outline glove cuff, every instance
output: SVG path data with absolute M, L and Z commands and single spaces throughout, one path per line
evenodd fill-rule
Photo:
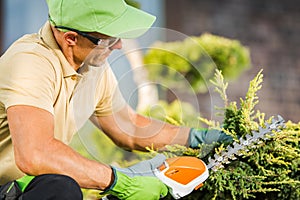
M 212 144 L 218 142 L 226 143 L 224 142 L 231 143 L 233 140 L 233 138 L 222 131 L 217 129 L 208 129 L 204 128 L 198 129 L 191 128 L 189 135 L 188 144 L 191 148 L 195 148 L 199 147 L 199 144 L 204 144 L 202 143 L 208 144 Z
M 192 148 L 196 148 L 199 147 L 199 144 L 205 143 L 205 140 L 203 136 L 207 134 L 205 133 L 209 130 L 206 128 L 198 128 L 200 129 L 191 128 L 189 133 L 188 142 L 188 146 Z M 202 132 L 201 133 L 201 134 L 198 133 Z
M 104 192 L 100 193 L 101 194 L 110 194 L 119 198 L 122 196 L 128 196 L 130 192 L 125 189 L 128 188 L 132 187 L 133 181 L 130 177 L 122 173 L 117 171 L 115 168 L 111 167 L 113 171 L 114 176 L 114 180 L 112 184 L 107 188 L 106 188 Z
M 112 178 L 113 176 L 113 182 L 102 192 L 99 194 L 105 194 L 109 191 L 113 189 L 111 188 L 114 188 L 115 184 L 116 185 L 118 178 L 116 171 L 116 169 L 114 167 L 110 166 L 112 170 L 112 176 L 113 174 Z

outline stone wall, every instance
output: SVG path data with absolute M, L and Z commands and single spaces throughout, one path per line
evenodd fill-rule
M 264 112 L 269 116 L 280 114 L 287 120 L 298 122 L 300 117 L 300 11 L 300 1 L 294 0 L 274 0 L 270 1 L 264 0 L 250 0 L 246 1 L 232 0 L 166 0 L 166 27 L 183 33 L 189 35 L 199 35 L 206 32 L 238 40 L 244 45 L 248 46 L 251 52 L 252 64 L 252 68 L 246 72 L 237 80 L 230 85 L 228 90 L 229 98 L 236 101 L 245 95 L 250 80 L 257 74 L 260 69 L 263 69 L 264 79 L 263 87 L 258 94 L 260 101 L 257 108 Z

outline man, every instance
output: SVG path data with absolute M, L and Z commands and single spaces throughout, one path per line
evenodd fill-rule
M 16 179 L 19 179 L 2 187 L 2 198 L 6 199 L 14 187 L 21 199 L 82 199 L 80 188 L 86 188 L 97 189 L 116 196 L 120 199 L 158 199 L 168 193 L 165 185 L 153 176 L 152 169 L 161 164 L 165 159 L 160 156 L 127 169 L 117 169 L 105 164 L 84 158 L 67 145 L 78 129 L 89 119 L 93 122 L 118 145 L 126 149 L 145 150 L 145 147 L 163 148 L 166 144 L 178 144 L 196 147 L 202 143 L 219 142 L 228 139 L 223 133 L 216 131 L 198 130 L 185 127 L 177 127 L 139 115 L 125 103 L 117 87 L 117 82 L 106 60 L 111 51 L 122 47 L 122 42 L 120 38 L 134 38 L 140 36 L 153 24 L 155 17 L 125 4 L 123 0 L 47 0 L 49 11 L 49 21 L 41 29 L 38 34 L 26 35 L 15 42 L 0 59 L 0 185 Z

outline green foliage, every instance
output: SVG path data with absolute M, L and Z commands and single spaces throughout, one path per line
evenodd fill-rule
M 228 79 L 233 79 L 239 76 L 241 72 L 250 67 L 250 57 L 248 48 L 241 45 L 239 41 L 209 34 L 204 34 L 198 37 L 195 36 L 187 38 L 183 41 L 167 42 L 156 42 L 150 50 L 146 54 L 144 58 L 144 62 L 149 72 L 149 78 L 154 81 L 158 80 L 162 77 L 171 87 L 177 88 L 181 86 L 177 81 L 182 79 L 187 80 L 195 92 L 207 92 L 207 80 L 213 77 L 214 72 L 216 68 L 222 70 L 225 78 Z
M 195 38 L 203 48 L 212 59 L 215 63 L 217 67 L 223 74 L 224 78 L 234 78 L 238 76 L 245 68 L 249 67 L 250 62 L 249 51 L 246 47 L 242 46 L 239 41 L 213 35 L 208 34 L 204 34 L 199 38 Z
M 193 106 L 188 103 L 179 101 L 180 100 L 174 100 L 173 102 L 169 103 L 168 103 L 164 101 L 160 101 L 154 106 L 150 106 L 143 111 L 140 111 L 140 113 L 146 116 L 168 122 L 168 123 L 176 125 L 184 125 L 196 127 L 200 124 L 199 123 L 198 119 L 194 117 L 199 115 L 201 114 L 196 112 Z
M 275 134 L 270 141 L 264 142 L 254 149 L 250 149 L 248 153 L 244 152 L 244 155 L 224 168 L 216 172 L 211 172 L 209 179 L 205 182 L 205 186 L 198 191 L 191 195 L 191 199 L 259 199 L 263 200 L 272 199 L 285 199 L 292 200 L 300 198 L 300 176 L 299 172 L 300 160 L 299 140 L 300 132 L 299 133 L 300 124 L 294 124 L 289 121 L 281 132 L 275 132 Z
M 250 85 L 245 97 L 245 99 L 240 98 L 240 107 L 239 109 L 236 102 L 232 102 L 228 103 L 226 92 L 227 86 L 228 88 L 228 83 L 224 83 L 223 77 L 220 71 L 215 72 L 215 79 L 211 81 L 215 87 L 215 91 L 219 93 L 221 97 L 224 101 L 225 108 L 223 109 L 225 114 L 224 115 L 223 129 L 228 133 L 232 133 L 232 132 L 236 133 L 239 137 L 250 132 L 252 130 L 257 130 L 258 126 L 263 124 L 264 118 L 264 114 L 259 111 L 255 111 L 254 109 L 258 102 L 257 92 L 261 89 L 263 80 L 263 75 L 261 70 L 254 79 L 250 81 Z M 259 119 L 259 123 L 256 122 L 256 119 Z
M 254 199 L 267 200 L 272 199 L 291 200 L 300 199 L 300 150 L 299 146 L 300 130 L 300 122 L 298 124 L 288 121 L 281 131 L 273 132 L 274 134 L 269 140 L 263 141 L 250 148 L 248 152 L 243 152 L 243 155 L 223 168 L 215 172 L 210 171 L 210 175 L 203 187 L 182 199 L 202 199 L 206 200 L 211 199 L 220 200 L 235 199 L 233 200 L 248 199 Z M 265 120 L 265 115 L 254 108 L 258 103 L 257 91 L 261 88 L 263 77 L 261 70 L 251 82 L 247 93 L 244 99 L 240 99 L 240 106 L 235 102 L 228 103 L 226 92 L 228 84 L 223 82 L 223 78 L 221 72 L 217 71 L 215 75 L 215 79 L 212 81 L 216 88 L 216 91 L 220 94 L 224 101 L 224 108 L 222 108 L 224 112 L 223 130 L 237 138 L 250 133 L 250 131 L 257 130 L 258 126 L 271 119 Z M 172 156 L 177 155 L 188 155 L 201 158 L 208 163 L 208 157 L 217 152 L 227 147 L 223 145 L 213 147 L 205 145 L 200 146 L 200 148 L 196 150 L 181 146 L 176 145 L 169 147 L 167 155 Z M 218 122 L 202 119 L 203 122 L 216 125 L 219 124 Z M 211 153 L 206 151 L 212 149 Z

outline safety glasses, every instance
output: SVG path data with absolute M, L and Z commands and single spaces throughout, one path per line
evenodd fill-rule
M 100 47 L 101 48 L 108 48 L 113 46 L 121 39 L 116 37 L 102 38 L 98 38 L 81 31 L 69 27 L 61 26 L 55 26 L 55 28 L 68 30 L 71 31 L 75 32 L 91 41 L 94 44 Z

